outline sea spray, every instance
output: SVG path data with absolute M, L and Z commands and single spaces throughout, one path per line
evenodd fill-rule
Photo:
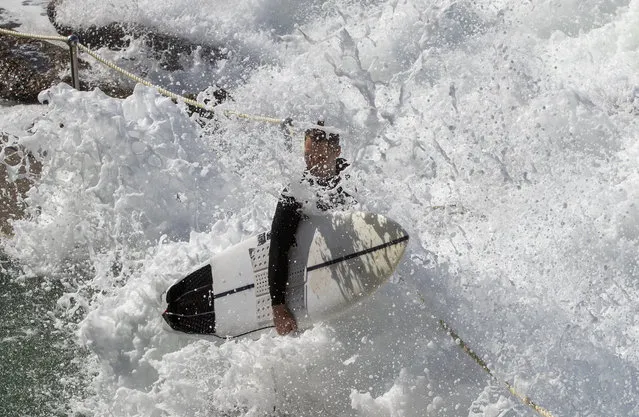
M 15 256 L 38 271 L 63 259 L 89 260 L 80 277 L 96 290 L 84 306 L 77 339 L 91 352 L 85 366 L 92 393 L 79 393 L 72 403 L 75 411 L 96 415 L 176 414 L 181 415 L 389 415 L 412 414 L 414 405 L 442 416 L 530 414 L 494 391 L 480 369 L 432 323 L 445 318 L 502 379 L 513 383 L 557 415 L 637 415 L 638 371 L 636 319 L 637 277 L 637 173 L 637 1 L 538 2 L 534 3 L 447 1 L 335 2 L 304 2 L 312 17 L 296 18 L 277 1 L 245 2 L 211 11 L 215 4 L 200 8 L 173 1 L 140 9 L 139 21 L 200 41 L 227 43 L 233 57 L 203 76 L 232 90 L 226 108 L 310 122 L 320 116 L 346 132 L 342 143 L 363 208 L 398 219 L 414 238 L 395 282 L 349 316 L 303 334 L 300 339 L 276 338 L 220 345 L 169 333 L 160 320 L 163 289 L 207 256 L 268 227 L 279 191 L 301 172 L 300 140 L 287 152 L 277 127 L 219 118 L 217 127 L 203 133 L 190 125 L 181 108 L 141 89 L 128 102 L 135 117 L 124 119 L 124 106 L 94 93 L 61 92 L 74 106 L 55 105 L 76 111 L 106 127 L 83 137 L 90 124 L 74 126 L 79 145 L 106 136 L 108 165 L 120 159 L 132 164 L 131 175 L 98 174 L 94 155 L 82 166 L 85 156 L 60 146 L 72 140 L 41 141 L 64 136 L 55 120 L 38 124 L 38 145 L 66 154 L 33 197 L 44 213 L 17 225 Z M 173 186 L 152 155 L 175 162 L 175 172 L 198 172 L 192 164 L 211 160 L 209 198 L 198 199 L 191 188 Z M 116 146 L 118 136 L 134 144 L 134 132 L 146 132 L 149 124 L 170 132 L 162 145 L 173 152 L 167 157 L 150 138 L 141 146 Z M 176 154 L 183 133 L 204 152 Z M 181 201 L 212 203 L 181 209 L 176 197 Z M 162 119 L 174 119 L 186 127 L 162 124 Z M 53 244 L 42 241 L 59 235 L 67 238 Z M 72 173 L 58 168 L 70 158 Z M 195 222 L 193 213 L 199 209 L 202 222 Z M 106 190 L 122 191 L 115 200 Z M 284 395 L 291 381 L 294 396 Z

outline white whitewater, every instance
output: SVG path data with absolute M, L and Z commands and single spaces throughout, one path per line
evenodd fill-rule
M 278 126 L 221 118 L 204 130 L 179 106 L 141 85 L 126 100 L 110 99 L 100 92 L 78 92 L 59 84 L 41 95 L 51 103 L 45 109 L 3 108 L 0 125 L 28 149 L 45 153 L 43 177 L 28 195 L 32 217 L 14 223 L 15 237 L 4 242 L 4 250 L 30 274 L 64 282 L 69 292 L 58 301 L 60 325 L 70 325 L 85 354 L 81 379 L 87 388 L 66 405 L 71 412 L 89 416 L 424 416 L 512 417 L 537 415 L 493 381 L 437 326 L 443 318 L 501 377 L 557 416 L 627 416 L 639 414 L 639 310 L 639 0 L 538 1 L 308 1 L 278 0 L 226 1 L 66 0 L 59 17 L 86 25 L 107 23 L 117 18 L 195 41 L 225 45 L 229 59 L 167 78 L 158 71 L 148 76 L 178 91 L 188 85 L 220 85 L 234 97 L 222 107 L 309 123 L 321 116 L 343 132 L 342 149 L 352 165 L 348 186 L 366 210 L 395 218 L 412 235 L 405 260 L 389 285 L 341 319 L 322 324 L 296 337 L 264 336 L 258 340 L 221 343 L 168 332 L 161 317 L 163 293 L 173 281 L 214 253 L 268 228 L 281 187 L 297 179 L 302 170 L 301 141 L 289 152 Z M 134 42 L 129 50 L 103 53 L 126 64 L 140 45 Z M 83 316 L 78 325 L 64 323 L 73 311 Z

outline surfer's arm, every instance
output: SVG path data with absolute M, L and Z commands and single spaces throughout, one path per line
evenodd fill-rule
M 283 196 L 278 203 L 272 224 L 268 275 L 274 322 L 278 334 L 284 335 L 297 329 L 297 325 L 295 319 L 286 306 L 286 289 L 288 278 L 288 257 L 289 251 L 295 240 L 295 234 L 301 218 L 300 210 L 301 206 L 293 197 Z
M 300 204 L 295 201 L 295 199 L 289 196 L 283 196 L 278 203 L 271 227 L 271 239 L 269 255 L 269 267 L 268 276 L 272 305 L 276 305 L 285 304 L 285 297 L 288 274 L 288 253 L 295 240 L 295 234 L 301 218 L 300 209 Z

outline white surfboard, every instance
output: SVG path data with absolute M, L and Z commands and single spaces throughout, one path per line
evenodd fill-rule
M 381 215 L 361 212 L 338 212 L 311 216 L 301 221 L 296 236 L 296 244 L 289 253 L 289 274 L 286 298 L 287 305 L 295 317 L 300 329 L 308 328 L 315 322 L 340 314 L 362 298 L 372 293 L 389 279 L 402 257 L 408 242 L 408 234 L 395 222 Z M 172 329 L 189 333 L 208 334 L 224 338 L 243 336 L 274 326 L 268 280 L 268 263 L 271 233 L 261 233 L 212 257 L 211 261 L 177 282 L 166 292 L 168 306 L 163 316 Z

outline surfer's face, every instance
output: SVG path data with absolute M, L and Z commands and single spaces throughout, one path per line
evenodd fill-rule
M 304 156 L 308 171 L 314 176 L 321 178 L 327 178 L 336 175 L 336 159 L 340 156 L 341 149 L 339 145 L 330 144 L 329 142 L 324 140 L 320 141 L 314 141 L 307 137 L 305 140 L 305 149 Z

